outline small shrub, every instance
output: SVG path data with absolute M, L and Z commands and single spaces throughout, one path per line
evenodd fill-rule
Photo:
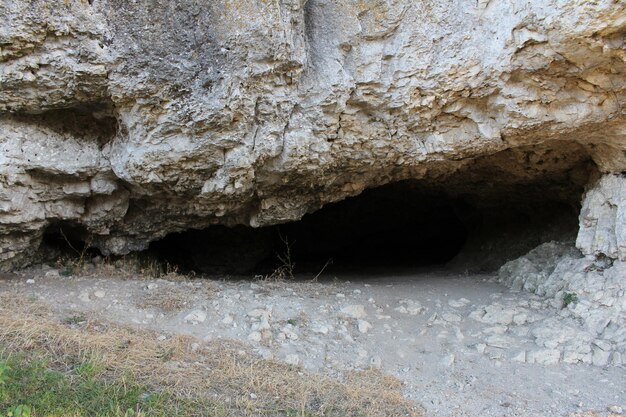
M 565 308 L 572 303 L 574 303 L 578 301 L 578 296 L 574 293 L 565 293 L 563 299 L 563 308 Z
M 294 278 L 295 264 L 292 260 L 291 255 L 291 248 L 294 242 L 289 242 L 287 237 L 280 236 L 281 241 L 284 243 L 285 247 L 283 254 L 277 254 L 277 257 L 279 264 L 276 268 L 271 274 L 264 276 L 259 277 L 263 280 L 270 281 L 281 281 Z

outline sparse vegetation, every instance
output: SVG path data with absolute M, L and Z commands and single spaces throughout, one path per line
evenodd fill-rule
M 154 392 L 147 386 L 137 383 L 131 376 L 111 381 L 96 377 L 100 371 L 95 364 L 88 360 L 75 364 L 58 364 L 45 357 L 38 357 L 36 353 L 29 355 L 21 354 L 8 356 L 0 353 L 0 370 L 3 370 L 4 382 L 0 387 L 0 416 L 5 417 L 85 417 L 89 416 L 116 417 L 136 417 L 184 415 L 209 416 L 218 415 L 196 410 L 199 404 L 171 394 L 166 391 Z M 212 410 L 213 403 L 206 403 L 201 409 Z
M 577 294 L 573 293 L 565 293 L 563 297 L 563 308 L 565 308 L 569 305 L 578 301 L 578 297 Z
M 143 254 L 132 254 L 124 256 L 112 257 L 94 257 L 94 260 L 87 260 L 84 255 L 70 254 L 61 257 L 56 261 L 55 266 L 58 270 L 60 275 L 66 277 L 79 275 L 88 276 L 102 274 L 109 276 L 141 278 L 143 277 L 151 279 L 160 278 L 166 278 L 172 280 L 184 279 L 177 266 L 166 262 L 162 262 L 150 256 Z
M 183 416 L 373 416 L 421 416 L 421 408 L 403 398 L 400 381 L 376 370 L 347 373 L 343 382 L 307 372 L 298 367 L 261 359 L 242 345 L 224 341 L 212 342 L 192 351 L 191 346 L 197 339 L 180 336 L 161 341 L 153 333 L 133 330 L 90 320 L 73 325 L 51 319 L 47 310 L 37 304 L 0 295 L 0 382 L 0 413 L 19 406 L 32 408 L 30 417 L 58 417 L 109 416 L 116 417 Z
M 171 288 L 165 287 L 160 287 L 151 291 L 137 301 L 136 304 L 140 309 L 158 309 L 164 312 L 171 312 L 178 311 L 188 306 L 190 299 L 190 293 L 207 300 L 213 296 L 214 290 L 209 282 L 202 282 L 203 285 L 192 290 L 188 288 L 186 289 L 176 286 Z
M 267 281 L 280 281 L 294 278 L 295 264 L 292 259 L 291 252 L 291 248 L 295 242 L 289 242 L 288 238 L 281 235 L 280 238 L 284 245 L 284 251 L 277 254 L 278 265 L 271 274 L 257 277 Z
M 74 325 L 78 325 L 87 321 L 86 316 L 82 314 L 74 314 L 76 315 L 71 315 L 63 319 L 63 324 L 64 323 L 71 326 Z

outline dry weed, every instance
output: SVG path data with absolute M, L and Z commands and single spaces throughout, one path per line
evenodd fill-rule
M 403 398 L 399 381 L 376 370 L 346 374 L 344 382 L 306 372 L 301 368 L 261 359 L 242 346 L 232 342 L 214 342 L 191 352 L 190 345 L 199 342 L 191 337 L 179 336 L 160 342 L 152 332 L 134 330 L 105 323 L 88 322 L 78 329 L 54 319 L 44 307 L 5 296 L 0 296 L 0 344 L 6 353 L 29 352 L 45 354 L 61 367 L 70 368 L 84 359 L 99 365 L 101 378 L 119 378 L 131 374 L 139 381 L 157 388 L 165 387 L 177 394 L 193 398 L 208 396 L 224 404 L 230 415 L 252 416 L 267 415 L 313 416 L 423 416 L 421 408 Z
M 192 288 L 177 286 L 161 286 L 147 293 L 136 302 L 137 307 L 143 309 L 158 309 L 164 312 L 172 312 L 179 311 L 188 306 L 195 297 L 205 300 L 210 298 L 214 295 L 215 291 L 210 281 L 205 281 L 201 286 Z

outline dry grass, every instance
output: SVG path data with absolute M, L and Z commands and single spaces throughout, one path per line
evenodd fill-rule
M 161 262 L 154 258 L 138 254 L 134 254 L 118 257 L 109 257 L 101 258 L 99 262 L 95 264 L 87 260 L 85 254 L 81 253 L 80 255 L 72 254 L 64 256 L 58 258 L 55 265 L 59 270 L 60 274 L 64 276 L 103 276 L 121 278 L 146 279 L 164 278 L 172 281 L 185 280 L 189 277 L 181 274 L 180 275 L 178 268 L 174 265 L 165 262 Z
M 153 290 L 152 289 L 136 302 L 137 307 L 143 309 L 158 309 L 164 312 L 172 312 L 179 311 L 193 303 L 194 296 L 199 299 L 206 300 L 213 297 L 215 293 L 215 288 L 211 285 L 212 281 L 205 281 L 198 287 L 181 287 L 180 285 L 172 286 L 160 286 Z
M 237 344 L 226 342 L 217 342 L 207 345 L 203 344 L 193 353 L 190 348 L 195 339 L 181 336 L 160 342 L 155 334 L 102 323 L 87 322 L 79 328 L 65 324 L 52 317 L 44 307 L 6 296 L 0 296 L 0 344 L 7 353 L 34 353 L 48 357 L 59 367 L 69 369 L 75 364 L 87 360 L 96 363 L 100 378 L 113 379 L 131 375 L 140 382 L 158 388 L 167 388 L 178 395 L 190 398 L 208 397 L 222 405 L 219 415 L 254 416 L 314 416 L 422 416 L 421 408 L 403 398 L 401 394 L 401 383 L 396 379 L 374 370 L 347 374 L 343 382 L 307 372 L 300 368 L 261 359 Z

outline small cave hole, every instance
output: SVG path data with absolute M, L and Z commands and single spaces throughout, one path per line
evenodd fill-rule
M 38 254 L 41 260 L 48 263 L 69 264 L 77 265 L 90 261 L 95 257 L 101 256 L 100 251 L 91 245 L 88 231 L 82 226 L 74 222 L 62 221 L 55 221 L 46 227 L 39 247 Z

